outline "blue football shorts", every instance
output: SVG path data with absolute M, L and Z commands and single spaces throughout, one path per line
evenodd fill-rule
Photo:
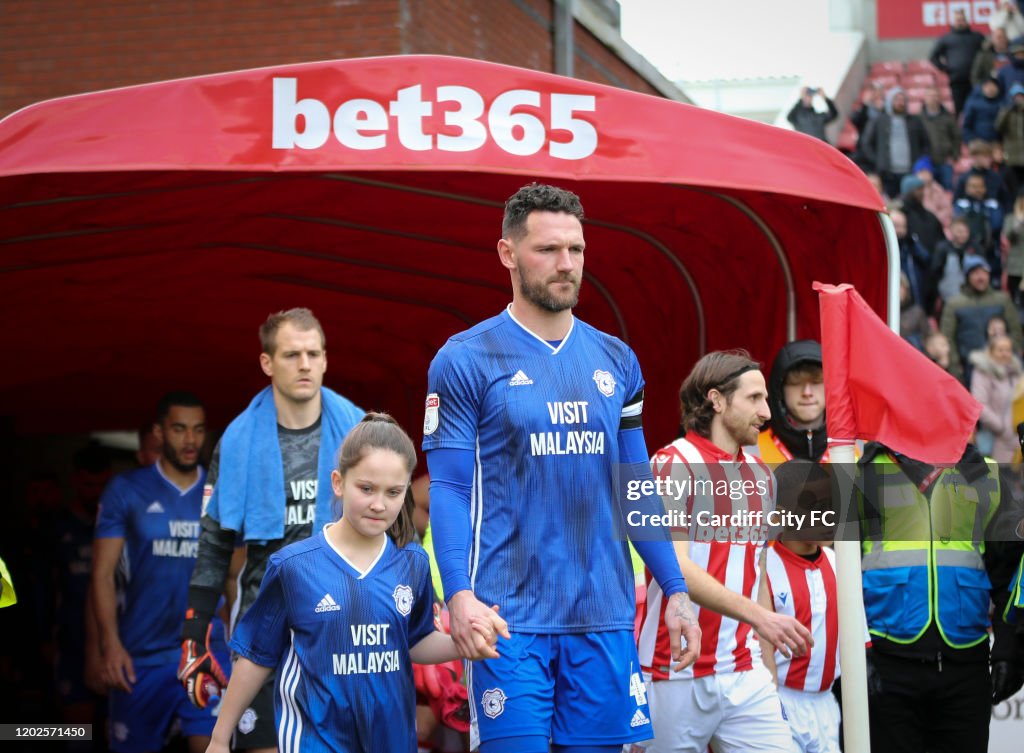
M 129 693 L 112 689 L 109 698 L 110 749 L 118 753 L 143 753 L 162 750 L 174 724 L 177 719 L 182 736 L 210 736 L 216 720 L 210 707 L 201 710 L 191 704 L 177 676 L 177 664 L 164 664 L 156 666 L 135 666 L 136 682 Z M 231 668 L 227 655 L 217 657 L 223 668 Z
M 472 695 L 471 718 L 481 741 L 528 736 L 542 736 L 558 745 L 610 745 L 645 740 L 653 736 L 649 710 L 633 630 L 575 634 L 537 634 L 513 633 L 510 640 L 498 639 L 500 658 L 468 663 L 469 683 Z

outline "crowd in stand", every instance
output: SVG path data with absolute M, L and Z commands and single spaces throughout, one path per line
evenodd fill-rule
M 903 63 L 876 64 L 887 75 L 872 76 L 849 120 L 857 134 L 849 156 L 864 170 L 887 204 L 899 245 L 902 278 L 901 301 L 901 334 L 966 385 L 985 406 L 977 441 L 1000 461 L 1011 461 L 1016 440 L 1013 428 L 1024 416 L 1014 417 L 1013 402 L 1023 403 L 1021 373 L 1024 251 L 1024 17 L 1016 4 L 1006 1 L 991 17 L 988 37 L 970 28 L 964 10 L 954 12 L 951 29 L 936 41 L 929 59 L 932 69 L 912 76 L 914 84 L 930 80 L 932 85 L 904 90 L 896 73 Z

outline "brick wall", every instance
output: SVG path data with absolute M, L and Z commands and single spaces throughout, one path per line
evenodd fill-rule
M 254 67 L 341 58 L 408 53 L 459 55 L 546 71 L 552 71 L 552 0 L 236 0 L 180 0 L 176 2 L 142 2 L 138 0 L 13 0 L 4 3 L 0 23 L 0 116 L 42 99 L 107 88 Z M 656 94 L 652 87 L 577 23 L 575 73 L 579 78 Z
M 549 72 L 553 70 L 552 0 L 431 0 L 424 2 L 405 0 L 415 34 L 409 34 L 408 44 L 402 51 L 413 53 L 439 53 L 470 57 Z M 574 38 L 575 48 L 575 74 L 578 78 L 657 95 L 657 90 L 577 23 Z

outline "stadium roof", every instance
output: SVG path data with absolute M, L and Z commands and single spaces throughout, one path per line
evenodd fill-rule
M 223 425 L 266 381 L 258 366 L 257 327 L 270 311 L 306 304 L 324 321 L 330 358 L 326 382 L 367 408 L 390 409 L 414 432 L 421 420 L 427 365 L 445 338 L 498 311 L 510 300 L 509 281 L 495 254 L 503 201 L 526 181 L 549 181 L 580 193 L 586 212 L 587 261 L 579 317 L 628 341 L 637 352 L 648 382 L 647 434 L 653 444 L 675 435 L 677 384 L 704 350 L 744 346 L 765 361 L 789 338 L 818 335 L 818 307 L 810 282 L 852 282 L 876 311 L 885 314 L 887 261 L 879 197 L 856 167 L 831 146 L 809 137 L 671 101 L 553 75 L 472 60 L 434 56 L 405 56 L 322 62 L 228 73 L 85 94 L 38 103 L 0 120 L 0 307 L 9 326 L 7 367 L 0 374 L 0 414 L 14 415 L 19 433 L 135 427 L 168 388 L 193 388 L 212 406 L 213 422 Z

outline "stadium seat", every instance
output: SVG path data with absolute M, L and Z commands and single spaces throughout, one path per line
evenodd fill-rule
M 881 73 L 883 74 L 872 75 L 869 80 L 872 82 L 878 83 L 887 89 L 901 85 L 901 80 L 899 76 L 891 73 Z
M 923 73 L 929 73 L 933 74 L 940 73 L 932 64 L 928 59 L 918 59 L 916 60 L 911 60 L 906 62 L 905 69 L 908 74 Z
M 879 61 L 872 64 L 870 70 L 870 77 L 874 78 L 877 74 L 893 74 L 899 77 L 904 72 L 904 65 L 902 61 L 894 60 L 892 61 Z
M 934 74 L 928 72 L 908 73 L 902 76 L 902 82 L 905 87 L 929 87 L 935 84 Z
M 929 89 L 928 87 L 914 86 L 905 86 L 905 92 L 909 101 L 923 102 L 925 95 Z

